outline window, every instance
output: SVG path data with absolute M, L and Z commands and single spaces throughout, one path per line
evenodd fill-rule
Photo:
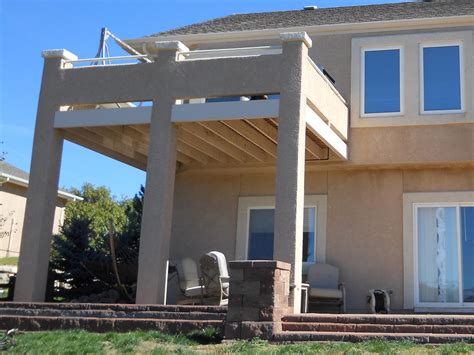
M 237 228 L 236 243 L 236 260 L 245 260 L 249 259 L 258 260 L 264 260 L 273 259 L 274 227 L 274 218 L 275 200 L 274 196 L 262 196 L 258 197 L 239 197 Z M 303 231 L 303 272 L 305 273 L 310 264 L 317 262 L 325 262 L 326 240 L 327 198 L 325 195 L 305 195 L 305 201 Z
M 248 260 L 273 260 L 274 226 L 274 208 L 253 208 L 249 210 L 249 227 L 248 236 L 249 240 L 248 247 Z M 312 263 L 316 261 L 315 255 L 316 221 L 316 207 L 305 207 L 304 212 L 303 237 L 303 262 Z
M 421 113 L 457 113 L 463 111 L 462 88 L 462 56 L 460 43 L 459 44 L 443 45 L 434 46 L 422 45 L 420 52 L 421 84 Z
M 472 271 L 474 267 L 474 205 L 458 204 L 434 204 L 424 205 L 416 205 L 416 221 L 417 269 L 417 280 L 418 304 L 432 306 L 445 304 L 461 306 L 474 303 L 474 277 Z
M 393 47 L 382 49 L 362 49 L 362 90 L 361 105 L 362 111 L 361 115 L 366 117 L 375 116 L 385 116 L 401 114 L 403 110 L 402 105 L 402 47 Z

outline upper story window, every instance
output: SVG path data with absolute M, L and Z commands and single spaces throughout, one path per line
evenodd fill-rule
M 361 116 L 367 117 L 372 116 L 389 116 L 402 114 L 402 47 L 390 47 L 392 48 L 374 49 L 363 49 L 362 54 L 362 75 L 361 79 L 362 89 Z
M 442 45 L 422 44 L 420 48 L 420 55 L 421 81 L 420 85 L 421 91 L 421 112 L 424 114 L 441 113 L 456 113 L 463 112 L 463 98 L 462 77 L 463 73 L 462 62 L 462 47 L 460 43 L 451 43 Z

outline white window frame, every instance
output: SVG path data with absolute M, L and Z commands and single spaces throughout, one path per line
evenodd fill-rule
M 466 73 L 464 65 L 464 48 L 463 41 L 459 40 L 453 40 L 449 41 L 425 41 L 420 43 L 419 48 L 419 75 L 420 97 L 420 115 L 431 115 L 454 114 L 460 114 L 465 113 L 465 77 Z M 459 48 L 460 83 L 460 92 L 461 108 L 452 110 L 425 110 L 424 93 L 424 48 L 447 47 L 450 46 L 458 46 Z
M 250 210 L 257 209 L 275 209 L 275 196 L 256 196 L 254 197 L 240 197 L 238 204 L 237 227 L 235 260 L 247 260 L 248 256 L 249 236 Z M 304 204 L 304 208 L 315 208 L 316 215 L 315 218 L 315 259 L 317 263 L 324 263 L 326 258 L 326 234 L 327 212 L 327 195 L 305 195 Z M 303 262 L 303 273 L 306 273 L 308 267 L 314 263 L 310 262 Z
M 388 45 L 386 46 L 365 46 L 361 48 L 361 66 L 360 71 L 361 75 L 360 80 L 360 117 L 363 118 L 380 117 L 384 117 L 403 116 L 405 111 L 405 97 L 404 90 L 405 86 L 404 59 L 405 58 L 403 45 Z M 373 51 L 383 51 L 386 50 L 399 50 L 399 60 L 400 82 L 400 110 L 396 112 L 366 113 L 365 110 L 365 53 Z
M 419 312 L 440 311 L 444 309 L 450 311 L 469 312 L 474 309 L 474 303 L 462 302 L 462 265 L 460 235 L 460 215 L 458 210 L 456 211 L 457 225 L 458 258 L 459 262 L 458 267 L 460 294 L 459 303 L 437 303 L 419 302 L 418 275 L 418 228 L 417 211 L 419 207 L 458 207 L 474 207 L 474 191 L 455 191 L 453 192 L 435 192 L 403 193 L 403 251 L 404 279 L 404 309 L 414 309 Z

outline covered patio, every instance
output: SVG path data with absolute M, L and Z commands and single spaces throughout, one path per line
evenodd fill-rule
M 145 48 L 147 54 L 127 58 L 139 60 L 147 59 L 146 63 L 96 66 L 80 66 L 90 60 L 80 60 L 66 50 L 44 51 L 45 64 L 36 124 L 30 184 L 15 296 L 16 301 L 28 302 L 44 300 L 50 249 L 52 222 L 54 211 L 54 193 L 57 189 L 61 162 L 62 144 L 65 139 L 146 171 L 146 196 L 143 213 L 136 304 L 162 304 L 165 298 L 166 270 L 169 257 L 175 176 L 177 172 L 189 169 L 223 169 L 241 167 L 261 168 L 276 165 L 274 245 L 274 259 L 291 264 L 290 282 L 294 287 L 290 298 L 294 312 L 299 312 L 302 277 L 302 239 L 304 200 L 304 175 L 306 162 L 338 162 L 347 160 L 348 107 L 346 103 L 329 80 L 307 55 L 312 40 L 304 33 L 281 33 L 281 46 L 209 51 L 190 51 L 180 42 L 158 42 Z M 131 102 L 151 102 L 151 106 L 136 105 Z

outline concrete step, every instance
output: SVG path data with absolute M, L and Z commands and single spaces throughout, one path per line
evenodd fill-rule
M 474 315 L 453 315 L 411 314 L 412 315 L 384 314 L 297 314 L 295 315 L 288 315 L 283 317 L 281 321 L 296 323 L 294 322 L 309 323 L 328 323 L 351 324 L 369 324 L 402 325 L 404 324 L 409 325 L 474 325 Z
M 216 327 L 218 331 L 223 332 L 223 325 L 227 311 L 227 307 L 207 306 L 172 305 L 165 306 L 161 305 L 102 304 L 64 303 L 32 303 L 4 302 L 0 305 L 0 330 L 15 328 L 26 331 L 40 331 L 60 329 L 82 329 L 95 332 L 107 332 L 111 331 L 122 332 L 137 330 L 152 330 L 170 333 L 183 333 L 207 327 Z
M 360 342 L 372 340 L 408 341 L 424 344 L 438 344 L 458 342 L 474 343 L 474 334 L 458 334 L 408 333 L 375 333 L 353 332 L 283 332 L 275 333 L 272 340 L 276 342 L 286 343 L 312 341 L 330 341 L 353 342 Z
M 153 311 L 166 312 L 195 312 L 222 313 L 227 313 L 227 307 L 223 306 L 194 305 L 146 305 L 124 304 L 112 304 L 90 303 L 59 303 L 41 302 L 35 303 L 13 302 L 0 302 L 0 309 L 10 308 L 33 309 L 45 309 L 78 310 L 105 310 L 131 312 Z
M 143 318 L 106 318 L 84 317 L 54 317 L 32 316 L 10 316 L 0 315 L 0 329 L 4 330 L 13 328 L 17 328 L 23 331 L 36 331 L 59 330 L 81 329 L 93 332 L 126 332 L 138 330 L 149 331 L 159 331 L 167 333 L 184 333 L 208 327 L 214 327 L 223 333 L 223 320 L 215 320 L 155 319 Z
M 331 323 L 327 322 L 321 323 L 297 322 L 284 322 L 282 325 L 283 331 L 300 332 L 336 332 L 387 333 L 422 333 L 427 334 L 431 333 L 438 334 L 474 334 L 474 325 L 456 325 L 452 324 L 438 325 L 425 324 L 421 325 L 407 324 L 366 324 L 336 323 Z
M 193 320 L 223 320 L 226 315 L 225 313 L 193 311 L 178 311 L 174 312 L 170 311 L 127 311 L 121 310 L 117 311 L 111 310 L 65 309 L 39 308 L 0 308 L 0 315 L 7 316 L 7 315 L 16 316 L 25 316 L 62 317 L 115 318 L 169 319 L 174 320 L 182 319 Z

